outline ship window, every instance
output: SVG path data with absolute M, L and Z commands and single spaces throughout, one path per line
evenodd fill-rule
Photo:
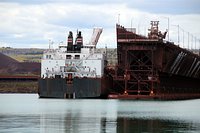
M 46 55 L 46 59 L 51 59 L 51 55 Z
M 75 59 L 80 59 L 80 55 L 75 55 Z
M 66 59 L 71 59 L 71 55 L 66 55 Z

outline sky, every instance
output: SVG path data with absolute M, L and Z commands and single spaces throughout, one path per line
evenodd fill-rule
M 116 22 L 128 28 L 132 27 L 135 28 L 138 34 L 147 35 L 150 27 L 150 21 L 155 20 L 160 22 L 160 29 L 163 33 L 168 27 L 168 18 L 169 20 L 169 36 L 171 41 L 178 43 L 178 25 L 180 26 L 179 30 L 180 44 L 181 47 L 190 48 L 195 48 L 195 39 L 196 41 L 196 48 L 200 48 L 200 0 L 126 0 L 55 0 L 0 0 L 0 47 L 27 48 L 49 48 L 49 39 L 54 42 L 53 46 L 55 49 L 62 40 L 65 44 L 69 31 L 72 31 L 75 37 L 77 30 L 82 31 L 84 42 L 84 44 L 89 43 L 92 33 L 93 27 L 102 27 L 103 31 L 98 43 L 97 47 L 117 48 L 116 39 Z M 189 33 L 189 46 L 188 43 L 188 31 Z

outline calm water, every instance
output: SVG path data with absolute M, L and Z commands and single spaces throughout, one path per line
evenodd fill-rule
M 156 133 L 178 133 L 176 132 L 183 133 L 200 133 L 200 100 L 169 101 L 138 101 L 116 100 L 77 100 L 55 99 L 39 99 L 37 94 L 0 94 L 0 132 L 3 133 L 74 133 L 131 133 L 138 132 L 149 133 L 147 132 Z

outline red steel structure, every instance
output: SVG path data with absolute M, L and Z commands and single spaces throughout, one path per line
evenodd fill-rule
M 183 49 L 176 45 L 171 42 L 164 41 L 167 32 L 161 33 L 158 26 L 160 21 L 151 21 L 151 27 L 149 31 L 148 37 L 136 34 L 136 28 L 124 28 L 123 26 L 116 24 L 117 40 L 117 45 L 118 65 L 115 70 L 115 73 L 112 73 L 113 81 L 113 87 L 111 93 L 114 93 L 118 95 L 109 95 L 110 98 L 129 98 L 133 99 L 137 98 L 170 99 L 183 99 L 196 98 L 200 97 L 200 57 L 194 54 L 187 50 Z

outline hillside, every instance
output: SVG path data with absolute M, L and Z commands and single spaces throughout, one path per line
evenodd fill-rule
M 29 48 L 31 49 L 25 48 L 15 48 L 5 47 L 7 48 L 3 47 L 5 48 L 0 48 L 0 53 L 2 53 L 20 62 L 40 62 L 41 56 L 42 58 L 42 54 L 44 50 L 45 49 L 41 49 Z
M 0 73 L 1 75 L 14 74 L 39 74 L 40 72 L 40 63 L 32 62 L 17 62 L 19 61 L 12 59 L 14 58 L 8 57 L 8 56 L 1 53 L 0 54 Z
M 0 48 L 0 52 L 14 59 L 19 62 L 40 62 L 43 52 L 46 49 L 37 49 L 33 48 L 29 49 L 25 48 L 26 49 L 19 48 L 21 49 L 16 48 L 12 48 L 8 47 L 9 48 Z M 117 61 L 117 49 L 115 48 L 107 48 L 109 49 L 101 48 L 97 48 L 97 51 L 101 53 L 105 53 L 107 49 L 107 53 L 108 65 L 116 65 Z

